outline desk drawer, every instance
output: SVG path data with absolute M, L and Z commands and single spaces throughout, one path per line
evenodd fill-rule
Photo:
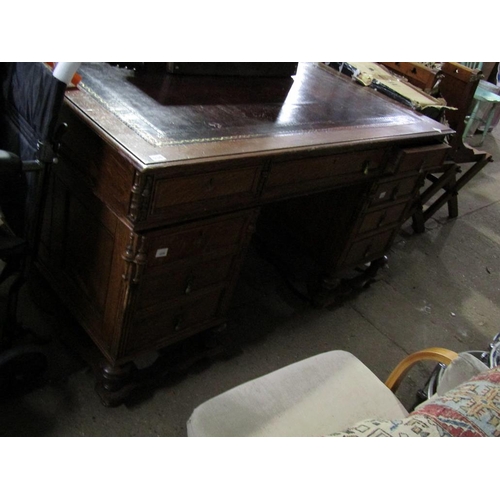
M 365 214 L 358 230 L 358 235 L 362 235 L 377 230 L 383 230 L 384 227 L 390 226 L 398 222 L 403 215 L 407 204 L 405 202 L 382 209 Z
M 450 150 L 450 146 L 443 144 L 429 146 L 403 149 L 397 153 L 395 161 L 395 172 L 400 173 L 412 171 L 420 172 L 441 166 Z
M 146 253 L 147 259 L 146 272 L 156 272 L 156 268 L 177 265 L 183 261 L 195 258 L 207 258 L 222 254 L 231 254 L 238 251 L 253 218 L 253 211 L 246 211 L 232 216 L 214 218 L 208 221 L 187 224 L 177 227 L 154 231 L 146 236 Z
M 218 170 L 182 176 L 159 178 L 155 180 L 150 213 L 152 217 L 167 220 L 177 217 L 185 216 L 191 218 L 197 214 L 204 214 L 230 207 L 236 208 L 254 201 L 257 197 L 261 169 L 261 165 L 244 166 L 235 165 L 225 170 Z
M 188 336 L 194 331 L 202 331 L 203 327 L 216 319 L 219 313 L 220 305 L 225 292 L 224 287 L 202 294 L 194 294 L 186 300 L 171 301 L 162 306 L 136 312 L 131 326 L 132 328 L 124 347 L 125 355 L 145 348 L 150 349 L 165 346 L 181 338 Z
M 380 182 L 376 188 L 374 194 L 371 196 L 370 207 L 377 206 L 381 204 L 392 202 L 409 197 L 411 196 L 416 188 L 419 181 L 419 176 L 413 176 L 409 177 L 394 179 L 384 182 Z
M 284 195 L 309 191 L 316 189 L 325 188 L 360 179 L 367 179 L 381 172 L 384 166 L 385 150 L 374 150 L 361 152 L 337 154 L 333 155 L 284 161 L 272 164 L 262 193 L 263 198 L 272 198 Z
M 364 263 L 380 257 L 386 250 L 389 244 L 390 244 L 395 233 L 395 229 L 392 229 L 378 234 L 372 237 L 366 238 L 355 242 L 351 245 L 344 261 L 344 265 L 354 265 Z
M 174 298 L 188 297 L 210 287 L 230 280 L 234 258 L 233 254 L 210 260 L 191 262 L 187 265 L 180 267 L 176 266 L 166 272 L 159 270 L 144 276 L 140 284 L 137 301 L 137 310 L 162 305 Z

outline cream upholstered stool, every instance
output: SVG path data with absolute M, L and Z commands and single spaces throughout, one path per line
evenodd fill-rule
M 458 355 L 446 349 L 433 348 L 410 355 L 397 366 L 385 384 L 352 354 L 340 350 L 323 353 L 298 362 L 238 386 L 203 403 L 194 410 L 187 424 L 188 437 L 217 436 L 321 436 L 340 431 L 366 418 L 401 419 L 409 414 L 393 393 L 408 370 L 419 360 L 428 359 L 448 364 Z

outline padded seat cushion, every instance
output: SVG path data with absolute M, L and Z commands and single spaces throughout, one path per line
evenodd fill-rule
M 236 387 L 207 401 L 195 409 L 187 424 L 188 436 L 320 436 L 344 429 L 361 420 L 371 417 L 382 419 L 395 419 L 407 417 L 408 413 L 390 390 L 360 361 L 350 353 L 342 351 L 331 351 L 308 358 Z
M 330 435 L 336 437 L 500 437 L 500 366 L 483 372 L 446 393 L 442 396 L 432 398 L 404 419 L 395 420 L 371 419 L 362 421 L 340 433 L 336 432 Z

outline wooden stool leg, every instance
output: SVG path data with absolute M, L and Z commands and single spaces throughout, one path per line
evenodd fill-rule
M 412 216 L 412 227 L 415 233 L 419 233 L 420 234 L 425 232 L 425 220 L 423 212 L 423 208 L 421 206 L 417 208 Z
M 458 198 L 457 194 L 453 194 L 449 200 L 448 201 L 448 206 L 449 218 L 454 218 L 458 217 Z
M 450 180 L 447 186 L 447 192 L 451 193 L 450 197 L 447 202 L 448 208 L 449 218 L 454 218 L 458 217 L 458 194 L 456 190 L 456 175 L 453 175 Z

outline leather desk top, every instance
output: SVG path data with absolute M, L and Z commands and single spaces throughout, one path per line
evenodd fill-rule
M 78 88 L 66 91 L 67 103 L 107 140 L 117 143 L 121 150 L 133 158 L 139 168 L 163 167 L 173 163 L 199 161 L 220 157 L 228 158 L 301 149 L 343 147 L 359 147 L 376 142 L 395 141 L 418 137 L 439 137 L 454 132 L 446 126 L 395 103 L 371 89 L 365 88 L 321 64 L 312 63 L 300 64 L 297 75 L 292 78 L 203 77 L 197 76 L 142 74 L 103 63 L 84 63 L 79 71 L 83 79 Z

